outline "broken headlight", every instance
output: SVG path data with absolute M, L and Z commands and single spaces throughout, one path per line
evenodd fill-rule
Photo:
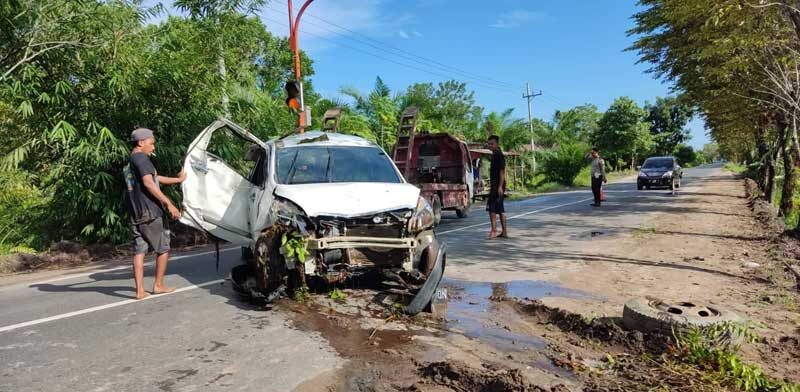
M 418 232 L 432 227 L 434 223 L 434 213 L 432 208 L 428 202 L 423 197 L 419 197 L 415 210 L 409 221 L 409 225 L 408 227 L 410 232 Z

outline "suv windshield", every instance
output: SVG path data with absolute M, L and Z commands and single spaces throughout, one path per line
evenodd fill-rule
M 401 183 L 401 180 L 387 155 L 381 149 L 374 147 L 334 146 L 307 146 L 305 147 L 290 147 L 279 149 L 277 153 L 277 181 L 282 184 L 340 183 L 345 182 Z
M 652 159 L 647 159 L 644 163 L 642 167 L 644 169 L 656 169 L 671 170 L 673 167 L 673 160 L 670 158 L 658 158 L 654 159 L 650 158 Z

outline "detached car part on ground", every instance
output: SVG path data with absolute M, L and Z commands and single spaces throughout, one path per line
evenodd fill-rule
M 241 246 L 253 257 L 245 257 L 247 264 L 231 271 L 238 290 L 271 301 L 287 288 L 302 287 L 308 278 L 334 283 L 371 272 L 379 273 L 399 286 L 395 291 L 413 298 L 404 310 L 414 315 L 427 307 L 443 275 L 446 259 L 444 246 L 439 243 L 433 230 L 434 216 L 431 206 L 420 195 L 419 189 L 406 183 L 392 161 L 380 147 L 359 137 L 315 131 L 264 142 L 233 122 L 221 119 L 208 126 L 189 147 L 184 165 L 187 177 L 183 185 L 183 223 L 205 231 L 215 237 Z M 209 143 L 218 131 L 245 141 L 251 145 L 246 161 L 255 162 L 246 178 L 208 149 Z

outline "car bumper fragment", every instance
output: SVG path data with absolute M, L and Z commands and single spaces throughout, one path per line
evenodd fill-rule
M 416 240 L 412 238 L 391 238 L 369 237 L 351 237 L 343 236 L 341 237 L 326 237 L 307 240 L 307 248 L 311 250 L 341 249 L 360 248 L 374 248 L 397 249 L 416 249 Z

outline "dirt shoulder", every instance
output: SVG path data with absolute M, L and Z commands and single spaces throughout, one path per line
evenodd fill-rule
M 434 308 L 434 314 L 410 319 L 392 313 L 391 299 L 365 290 L 345 290 L 351 295 L 344 306 L 317 294 L 314 307 L 294 308 L 296 327 L 320 331 L 349 362 L 341 369 L 303 384 L 297 391 L 558 391 L 577 390 L 600 391 L 677 391 L 740 390 L 733 380 L 712 376 L 715 371 L 685 362 L 686 350 L 676 345 L 672 336 L 625 330 L 620 321 L 624 304 L 631 298 L 650 296 L 672 301 L 693 301 L 732 311 L 752 322 L 762 339 L 744 345 L 740 357 L 747 363 L 758 366 L 774 380 L 800 383 L 800 324 L 794 278 L 782 269 L 782 261 L 789 257 L 780 242 L 769 236 L 750 210 L 741 180 L 722 172 L 681 190 L 666 210 L 637 216 L 638 227 L 621 227 L 584 239 L 567 239 L 570 259 L 541 260 L 547 268 L 517 273 L 489 275 L 484 267 L 452 268 L 443 286 L 451 293 L 448 301 Z

